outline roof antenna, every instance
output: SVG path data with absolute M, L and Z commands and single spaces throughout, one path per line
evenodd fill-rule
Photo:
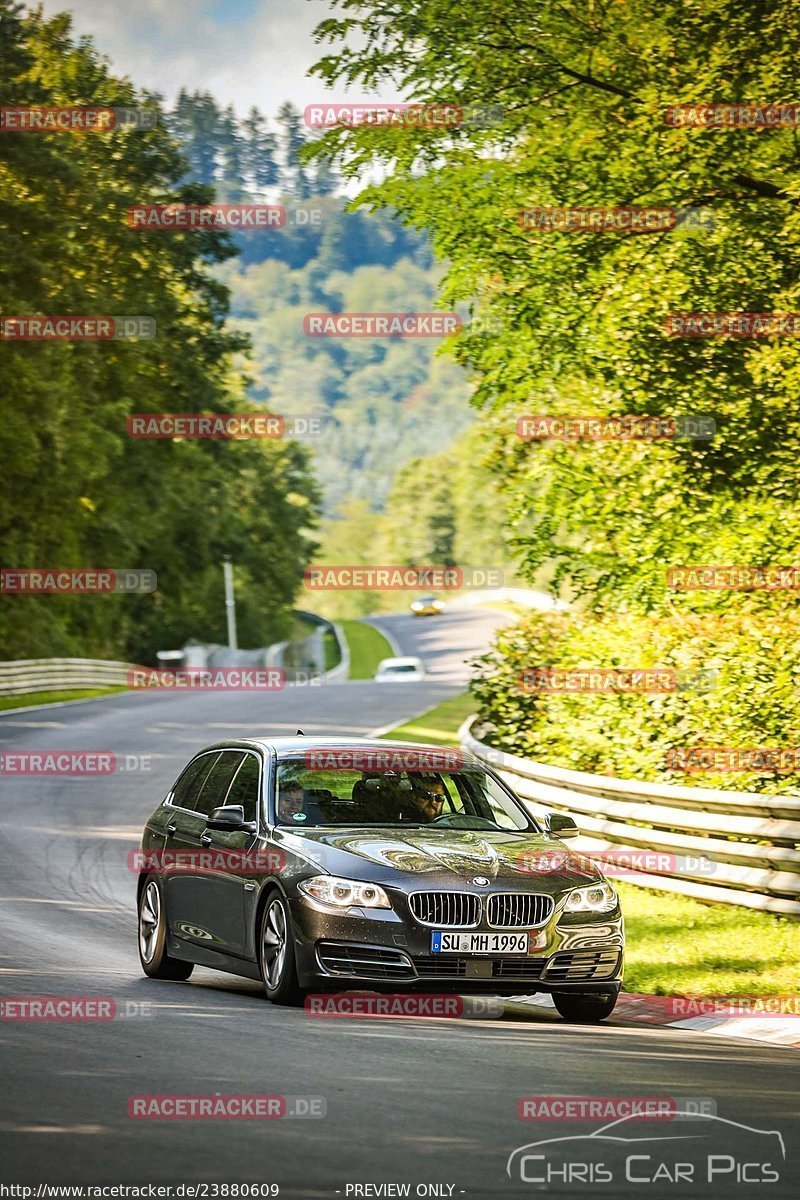
M 305 736 L 303 730 L 299 729 L 297 729 L 296 734 L 298 736 Z

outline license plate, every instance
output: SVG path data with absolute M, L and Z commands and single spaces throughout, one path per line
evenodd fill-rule
M 444 931 L 432 931 L 431 953 L 479 955 L 484 954 L 509 955 L 526 955 L 529 950 L 529 933 L 468 933 Z

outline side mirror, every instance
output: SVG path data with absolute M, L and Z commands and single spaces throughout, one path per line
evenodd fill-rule
M 229 832 L 243 830 L 255 833 L 256 827 L 254 823 L 245 821 L 244 809 L 240 804 L 213 809 L 206 823 L 206 828 Z
M 579 830 L 573 818 L 565 814 L 557 812 L 553 812 L 546 815 L 544 821 L 545 830 L 550 836 L 562 839 L 578 836 Z

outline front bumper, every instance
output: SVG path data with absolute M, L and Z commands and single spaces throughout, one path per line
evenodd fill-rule
M 537 930 L 543 937 L 542 948 L 523 956 L 431 954 L 431 929 L 412 920 L 403 920 L 393 909 L 351 910 L 350 915 L 323 912 L 297 897 L 290 902 L 297 945 L 297 964 L 300 986 L 331 991 L 364 987 L 380 991 L 450 991 L 459 993 L 524 994 L 559 991 L 620 991 L 625 943 L 621 911 L 579 923 L 574 915 L 560 921 L 558 908 L 548 923 Z M 471 932 L 497 932 L 482 925 Z

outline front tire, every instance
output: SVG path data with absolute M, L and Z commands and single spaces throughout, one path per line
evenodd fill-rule
M 148 977 L 163 980 L 180 981 L 189 979 L 195 964 L 171 958 L 166 951 L 166 917 L 161 888 L 156 877 L 150 874 L 146 879 L 139 898 L 138 913 L 138 940 L 140 961 L 144 972 Z
M 565 1020 L 577 1023 L 592 1023 L 602 1021 L 612 1014 L 617 1001 L 618 993 L 614 992 L 579 993 L 557 992 L 552 993 L 553 1002 L 558 1012 Z
M 275 891 L 268 898 L 262 914 L 259 938 L 259 963 L 266 996 L 274 1004 L 292 1006 L 302 1003 L 304 993 L 299 986 L 296 967 L 295 944 L 290 911 L 287 903 L 281 893 Z

